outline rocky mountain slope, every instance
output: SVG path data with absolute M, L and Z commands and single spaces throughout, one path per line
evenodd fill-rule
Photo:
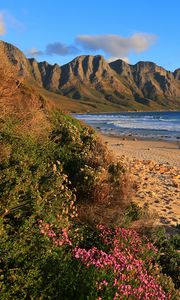
M 150 62 L 139 62 L 134 65 L 130 65 L 126 63 L 121 60 L 118 60 L 110 63 L 111 68 L 117 72 L 126 81 L 134 96 L 136 100 L 150 99 L 154 100 L 163 105 L 168 104 L 166 100 L 172 101 L 180 97 L 180 74 L 177 69 L 174 73 L 167 71 L 163 68 L 158 66 L 154 63 Z
M 29 61 L 19 49 L 12 45 L 4 42 L 0 40 L 0 119 L 8 116 L 12 114 L 15 116 L 16 114 L 20 115 L 20 118 L 26 118 L 27 115 L 30 120 L 33 115 L 36 120 L 40 117 L 44 118 L 46 114 L 47 110 L 56 108 L 64 111 L 85 112 L 87 111 L 89 107 L 88 104 L 84 104 L 78 103 L 72 99 L 49 91 L 43 88 L 41 82 L 37 82 L 39 81 L 34 78 L 34 73 L 32 73 L 32 69 L 31 65 Z M 38 118 L 34 116 L 38 113 Z
M 52 65 L 46 62 L 38 62 L 33 58 L 28 60 L 21 51 L 12 45 L 1 41 L 0 44 L 0 62 L 1 66 L 12 67 L 16 69 L 17 77 L 24 78 L 38 87 L 71 98 L 73 102 L 80 106 L 85 106 L 84 111 L 94 111 L 141 110 L 153 110 L 180 109 L 180 68 L 173 72 L 167 71 L 163 68 L 151 62 L 139 62 L 135 65 L 131 65 L 121 60 L 117 60 L 109 64 L 102 56 L 98 55 L 95 56 L 85 55 L 77 57 L 70 62 L 62 66 L 56 64 Z

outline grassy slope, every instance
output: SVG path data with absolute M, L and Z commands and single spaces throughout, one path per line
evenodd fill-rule
M 42 88 L 39 88 L 39 92 L 47 98 L 52 100 L 52 102 L 56 107 L 60 107 L 63 111 L 76 113 L 99 112 L 137 111 L 155 111 L 180 110 L 180 99 L 171 100 L 163 99 L 159 98 L 158 101 L 154 100 L 143 99 L 136 100 L 130 95 L 122 95 L 121 99 L 118 95 L 112 94 L 112 90 L 107 90 L 103 92 L 99 92 L 90 86 L 83 86 L 79 85 L 78 90 L 81 95 L 80 99 L 73 99 L 73 95 L 66 96 L 60 95 L 56 93 L 48 91 Z M 111 100 L 106 99 L 107 95 L 113 95 Z
M 43 95 L 46 99 L 51 99 L 47 101 L 49 108 L 55 107 L 60 109 L 66 112 L 76 113 L 99 112 L 109 112 L 132 111 L 152 111 L 167 110 L 167 108 L 162 107 L 164 106 L 159 105 L 154 101 L 150 101 L 150 105 L 149 106 L 139 103 L 134 100 L 125 100 L 127 99 L 121 100 L 121 104 L 113 103 L 112 103 L 102 97 L 91 99 L 82 99 L 78 100 L 69 98 L 43 89 L 39 88 L 39 93 Z

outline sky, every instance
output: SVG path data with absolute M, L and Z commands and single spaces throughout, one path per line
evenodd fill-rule
M 0 39 L 13 44 L 23 51 L 27 57 L 34 57 L 39 61 L 47 60 L 51 64 L 57 63 L 62 65 L 70 61 L 75 57 L 81 55 L 103 55 L 109 62 L 120 58 L 132 64 L 142 61 L 152 61 L 165 68 L 172 71 L 180 67 L 180 0 L 50 0 L 0 0 Z

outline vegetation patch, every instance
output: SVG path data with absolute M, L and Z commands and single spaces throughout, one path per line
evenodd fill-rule
M 124 217 L 128 219 L 128 227 L 132 221 L 137 220 L 142 216 L 137 206 L 129 202 L 129 195 L 130 191 L 128 175 L 124 167 L 119 162 L 113 162 L 105 146 L 103 146 L 93 130 L 71 117 L 59 112 L 55 112 L 46 116 L 48 126 L 34 132 L 30 118 L 28 124 L 15 118 L 1 118 L 0 123 L 0 226 L 0 287 L 1 299 L 113 299 L 178 299 L 178 293 L 175 289 L 171 278 L 162 273 L 172 276 L 177 288 L 178 275 L 174 271 L 177 265 L 177 257 L 168 250 L 173 246 L 174 252 L 179 242 L 177 238 L 166 241 L 151 232 L 148 240 L 134 230 L 122 227 Z

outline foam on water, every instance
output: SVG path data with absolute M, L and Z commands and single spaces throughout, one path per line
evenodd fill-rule
M 176 140 L 180 139 L 180 112 L 135 112 L 133 113 L 123 113 L 89 114 L 75 114 L 74 116 L 82 120 L 96 129 L 98 128 L 100 130 L 104 133 L 108 134 L 110 133 L 116 135 L 131 135 L 135 136 L 167 140 Z

